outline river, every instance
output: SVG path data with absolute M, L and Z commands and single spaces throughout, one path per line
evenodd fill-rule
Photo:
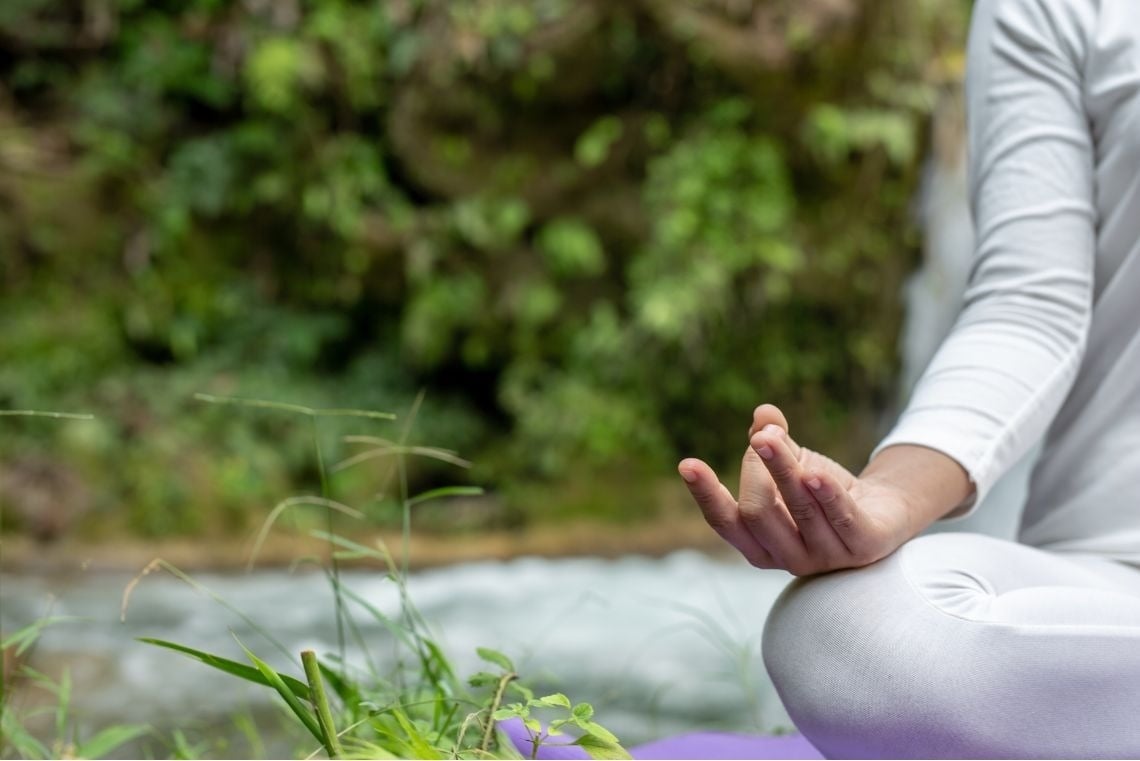
M 768 732 L 790 726 L 759 660 L 759 641 L 765 614 L 789 576 L 684 550 L 663 558 L 626 557 L 618 560 L 529 558 L 459 565 L 412 574 L 409 584 L 410 597 L 434 628 L 461 676 L 480 669 L 475 647 L 493 647 L 513 658 L 525 679 L 595 705 L 598 719 L 631 744 L 687 730 L 717 728 Z M 204 593 L 163 572 L 145 577 L 132 593 L 125 622 L 120 621 L 120 602 L 129 576 L 94 574 L 52 578 L 0 576 L 0 627 L 9 632 L 45 613 L 80 618 L 47 628 L 35 651 L 36 664 L 50 672 L 68 668 L 74 683 L 74 707 L 87 732 L 116 721 L 147 722 L 162 730 L 214 722 L 241 711 L 262 712 L 274 696 L 267 690 L 243 684 L 180 655 L 135 641 L 136 637 L 157 637 L 244 661 L 234 635 L 280 668 L 286 661 L 249 624 Z M 199 575 L 194 579 L 271 633 L 293 654 L 308 647 L 325 654 L 338 650 L 332 596 L 324 575 L 309 571 L 258 571 L 247 575 Z M 344 575 L 345 585 L 391 616 L 400 606 L 395 585 L 381 574 L 355 571 Z M 362 611 L 354 611 L 372 655 L 383 660 L 393 652 L 389 633 Z M 349 645 L 349 662 L 362 662 L 361 648 Z

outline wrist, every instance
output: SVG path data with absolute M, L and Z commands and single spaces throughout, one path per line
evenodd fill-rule
M 906 509 L 908 522 L 914 535 L 935 521 L 946 516 L 965 503 L 973 495 L 974 488 L 964 468 L 954 459 L 936 450 L 916 445 L 895 445 L 883 449 L 868 465 L 860 476 L 860 480 L 866 480 L 872 488 L 886 489 L 893 493 Z

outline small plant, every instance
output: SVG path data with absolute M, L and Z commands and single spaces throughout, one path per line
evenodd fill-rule
M 589 703 L 572 704 L 564 694 L 558 693 L 536 698 L 530 690 L 520 685 L 515 685 L 525 701 L 508 704 L 493 712 L 492 717 L 495 721 L 519 720 L 525 729 L 530 747 L 530 758 L 537 758 L 539 749 L 552 737 L 566 737 L 565 728 L 570 727 L 577 730 L 578 738 L 569 740 L 557 741 L 550 744 L 578 746 L 593 758 L 602 759 L 620 759 L 629 757 L 614 734 L 592 720 L 595 711 Z M 563 709 L 563 717 L 550 720 L 544 730 L 542 722 L 531 711 Z
M 32 759 L 71 758 L 100 758 L 150 731 L 150 727 L 135 724 L 110 726 L 88 737 L 83 737 L 71 709 L 72 684 L 69 670 L 64 670 L 58 681 L 22 662 L 33 649 L 44 629 L 55 624 L 76 620 L 72 617 L 53 617 L 46 615 L 0 641 L 0 652 L 10 653 L 13 667 L 9 670 L 7 663 L 0 679 L 0 757 L 9 758 L 13 750 L 17 757 Z M 13 687 L 19 682 L 25 682 L 32 688 L 48 692 L 53 699 L 48 705 L 21 713 L 11 704 Z M 27 725 L 38 718 L 51 716 L 53 740 L 46 742 L 37 739 Z
M 320 659 L 313 650 L 300 653 L 300 679 L 277 670 L 239 641 L 248 664 L 169 641 L 147 638 L 140 641 L 181 653 L 234 677 L 273 689 L 308 736 L 330 758 L 397 758 L 442 759 L 519 758 L 519 753 L 498 722 L 521 718 L 528 734 L 531 758 L 550 737 L 562 737 L 595 758 L 629 758 L 616 736 L 593 721 L 593 708 L 584 702 L 574 705 L 560 693 L 537 698 L 519 680 L 519 674 L 507 655 L 481 647 L 476 654 L 496 670 L 481 671 L 462 682 L 407 593 L 408 553 L 412 509 L 428 501 L 480 492 L 472 487 L 444 487 L 413 496 L 408 493 L 407 456 L 428 457 L 462 467 L 469 464 L 448 450 L 412 445 L 408 440 L 422 396 L 416 400 L 397 440 L 371 436 L 347 436 L 346 442 L 370 447 L 328 470 L 319 430 L 321 418 L 333 416 L 387 421 L 395 416 L 363 410 L 324 410 L 266 401 L 197 395 L 202 401 L 284 411 L 304 416 L 310 419 L 322 494 L 292 497 L 276 505 L 259 533 L 253 555 L 276 519 L 290 507 L 304 505 L 323 507 L 328 517 L 326 529 L 309 532 L 330 545 L 331 563 L 325 568 L 336 603 L 339 653 Z M 371 548 L 332 531 L 333 511 L 359 519 L 364 513 L 335 501 L 330 494 L 330 473 L 377 459 L 391 464 L 385 480 L 394 478 L 403 516 L 403 547 L 399 562 L 382 542 Z M 399 592 L 399 616 L 389 616 L 340 582 L 340 562 L 365 558 L 381 563 Z M 364 610 L 388 630 L 399 652 L 393 674 L 380 674 L 349 608 Z M 124 616 L 131 591 L 143 576 L 160 567 L 199 589 L 203 588 L 172 565 L 156 558 L 124 591 Z M 369 666 L 351 669 L 346 658 L 346 639 L 352 636 Z M 561 711 L 545 729 L 531 711 Z M 272 633 L 255 625 L 255 629 L 273 643 Z M 292 661 L 297 656 L 278 646 Z M 520 699 L 507 704 L 508 696 Z

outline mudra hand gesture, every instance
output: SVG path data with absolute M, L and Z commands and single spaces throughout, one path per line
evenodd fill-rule
M 902 446 L 886 448 L 858 478 L 828 457 L 799 445 L 789 436 L 787 419 L 777 407 L 766 403 L 755 410 L 743 459 L 739 495 L 736 499 L 707 463 L 691 457 L 679 462 L 678 469 L 709 525 L 758 568 L 782 568 L 798 576 L 866 565 L 885 557 L 967 496 L 969 484 L 959 466 L 944 455 L 921 447 Z M 916 468 L 927 468 L 919 484 L 911 471 Z M 913 487 L 920 484 L 931 493 L 916 494 Z

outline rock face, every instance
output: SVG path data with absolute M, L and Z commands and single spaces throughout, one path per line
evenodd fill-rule
M 0 298 L 4 305 L 0 406 L 39 394 L 106 411 L 114 467 L 79 468 L 102 504 L 128 506 L 130 530 L 155 534 L 235 526 L 309 477 L 304 431 L 251 430 L 244 417 L 213 422 L 209 436 L 180 421 L 202 412 L 181 405 L 192 391 L 238 392 L 293 401 L 405 406 L 417 388 L 429 390 L 419 432 L 432 444 L 493 453 L 476 461 L 488 486 L 569 481 L 582 472 L 662 475 L 685 453 L 724 463 L 739 461 L 738 422 L 761 401 L 780 402 L 802 438 L 855 468 L 873 445 L 877 413 L 894 394 L 903 282 L 920 257 L 913 205 L 937 92 L 957 77 L 966 4 L 875 0 L 421 0 L 143 4 L 89 3 L 82 12 L 35 0 L 0 19 L 0 124 Z M 16 460 L 30 452 L 57 452 L 46 432 L 17 445 L 0 437 L 8 516 L 50 538 L 75 516 L 52 505 L 54 491 Z M 216 442 L 234 441 L 263 462 L 253 476 L 224 461 Z M 162 421 L 143 436 L 131 416 L 139 409 Z M 294 454 L 269 474 L 270 449 Z
M 5 527 L 20 528 L 40 542 L 47 543 L 61 538 L 78 517 L 89 509 L 90 495 L 82 480 L 74 471 L 61 462 L 41 457 L 30 456 L 0 465 L 0 509 Z

